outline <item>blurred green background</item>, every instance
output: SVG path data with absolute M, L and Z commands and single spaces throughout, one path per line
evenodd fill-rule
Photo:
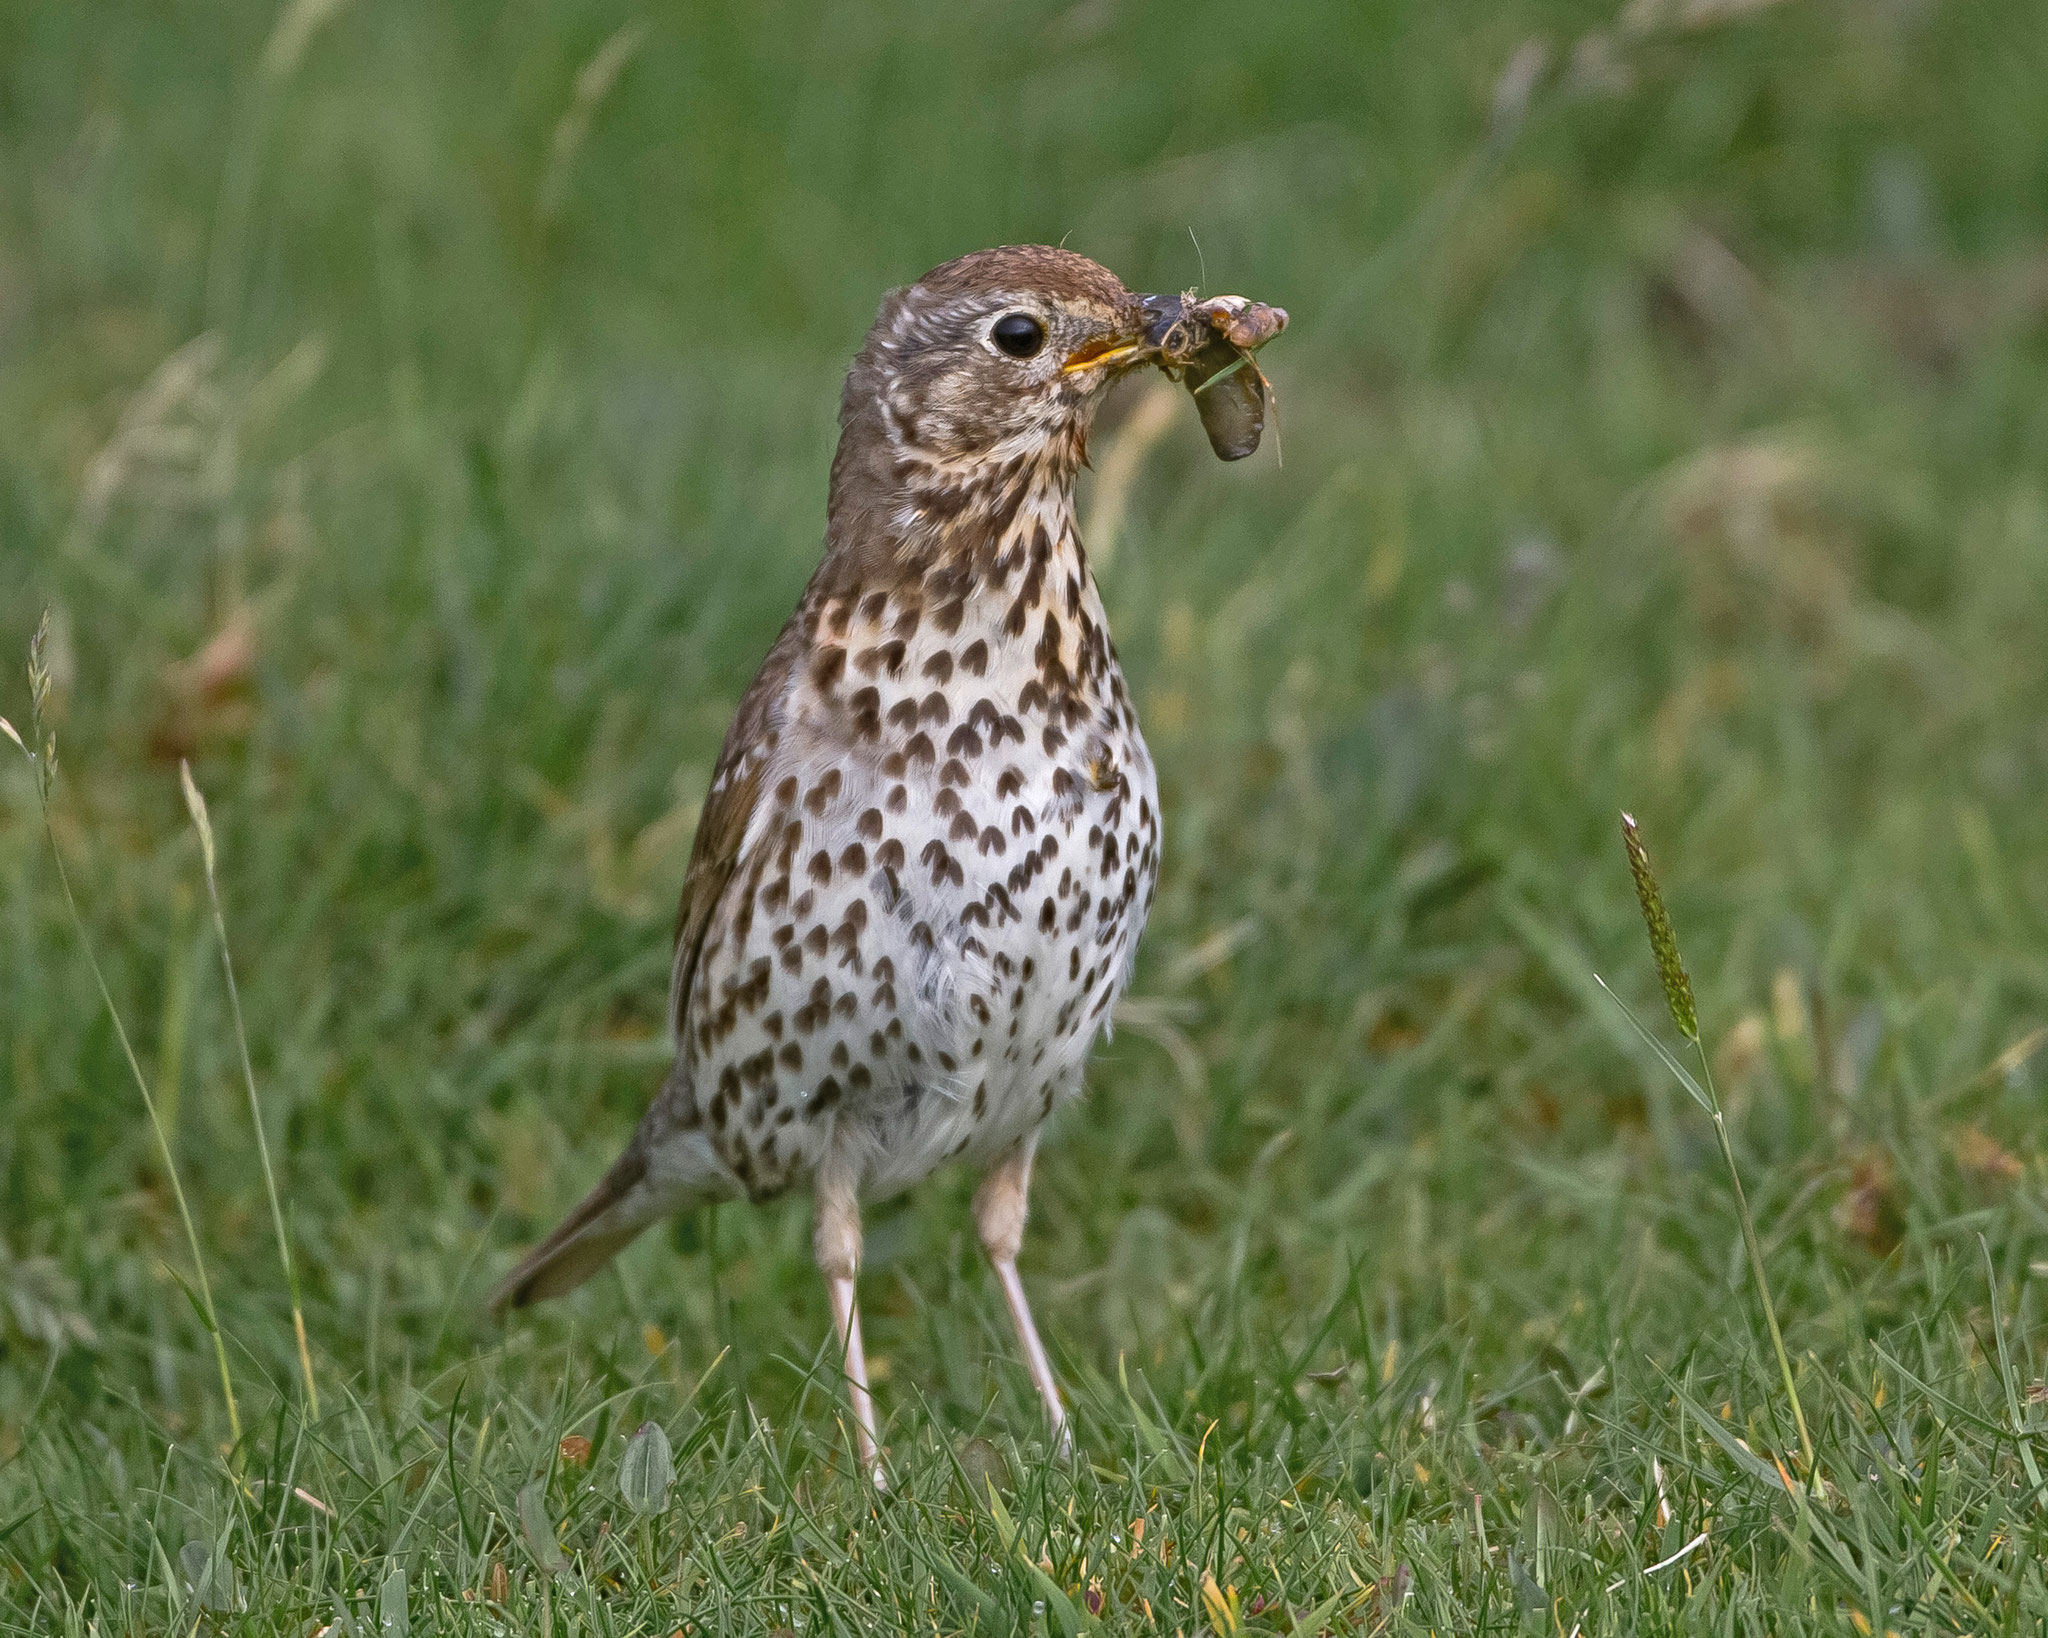
M 113 994 L 164 1107 L 246 1393 L 287 1389 L 294 1355 L 178 758 L 211 800 L 229 930 L 321 1373 L 401 1425 L 483 1358 L 507 1402 L 671 1369 L 791 1411 L 827 1323 L 802 1202 L 695 1217 L 507 1339 L 476 1311 L 490 1277 L 602 1168 L 660 1076 L 669 919 L 710 764 L 732 707 L 816 560 L 839 380 L 883 290 L 981 244 L 1062 240 L 1144 288 L 1240 291 L 1293 312 L 1269 354 L 1281 433 L 1253 463 L 1215 464 L 1187 412 L 1154 440 L 1122 399 L 1106 415 L 1081 508 L 1165 791 L 1166 872 L 1125 1021 L 1042 1162 L 1025 1265 L 1066 1370 L 1085 1384 L 1147 1360 L 1176 1428 L 1224 1417 L 1246 1463 L 1276 1462 L 1266 1366 L 1218 1386 L 1222 1338 L 1286 1339 L 1314 1367 L 1435 1357 L 1429 1394 L 1500 1394 L 1648 1355 L 1754 1362 L 1731 1217 L 1707 1128 L 1590 983 L 1655 1003 L 1614 819 L 1638 813 L 1670 893 L 1796 1349 L 1835 1377 L 1884 1326 L 1983 1318 L 1983 1232 L 2016 1348 L 2038 1345 L 2048 1218 L 2037 1028 L 2048 1019 L 2048 20 L 2036 0 L 1649 0 L 1487 4 L 435 5 L 293 2 L 0 7 L 0 654 L 19 656 L 47 606 L 61 768 L 53 825 Z M 43 1510 L 90 1487 L 66 1449 L 147 1451 L 219 1430 L 218 1390 L 163 1169 L 58 889 L 28 767 L 8 749 L 0 797 L 0 1524 L 15 1608 L 156 1573 L 141 1490 L 113 1497 L 97 1534 Z M 913 1426 L 1037 1430 L 949 1175 L 873 1222 L 864 1287 L 885 1393 Z M 1454 1532 L 1505 1479 L 1448 1478 L 1442 1451 L 1413 1482 Z M 1424 1588 L 1458 1610 L 1505 1561 L 1485 1538 Z M 1554 1456 L 1573 1428 L 1526 1405 L 1504 1444 Z M 27 688 L 10 660 L 0 710 L 27 731 Z

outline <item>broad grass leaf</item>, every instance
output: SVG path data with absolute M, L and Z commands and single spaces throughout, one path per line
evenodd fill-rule
M 1003 1606 L 997 1598 L 977 1585 L 951 1562 L 942 1551 L 921 1555 L 936 1577 L 956 1599 L 974 1613 L 981 1631 L 998 1632 L 1005 1629 Z
M 201 1608 L 218 1613 L 233 1611 L 238 1607 L 238 1584 L 233 1564 L 219 1548 L 202 1540 L 191 1540 L 180 1549 L 179 1562 L 196 1601 Z
M 1047 1613 L 1063 1638 L 1081 1638 L 1081 1633 L 1101 1630 L 1099 1621 L 1079 1608 L 1040 1565 L 1028 1558 L 1020 1547 L 1019 1558 L 1038 1595 L 1045 1602 Z
M 620 1462 L 619 1485 L 621 1496 L 634 1511 L 644 1515 L 664 1510 L 675 1475 L 672 1447 L 665 1431 L 657 1422 L 649 1421 L 642 1424 L 629 1441 Z
M 408 1578 L 404 1568 L 394 1566 L 386 1576 L 379 1590 L 378 1603 L 379 1628 L 383 1638 L 409 1638 Z
M 570 1568 L 569 1561 L 562 1551 L 545 1504 L 545 1479 L 535 1478 L 517 1493 L 517 1511 L 521 1532 L 539 1567 L 550 1575 L 561 1575 Z

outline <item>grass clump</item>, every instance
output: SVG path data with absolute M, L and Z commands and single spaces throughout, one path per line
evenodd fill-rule
M 175 1203 L 189 1253 L 196 1292 L 180 1283 L 200 1318 L 213 1349 L 230 1440 L 240 1443 L 241 1423 L 222 1330 L 197 1229 L 159 1109 L 97 957 L 61 854 L 57 852 L 52 807 L 57 775 L 57 737 L 47 722 L 52 680 L 48 661 L 49 619 L 46 612 L 29 643 L 27 671 L 30 694 L 30 734 L 35 750 L 7 720 L 0 718 L 0 729 L 27 756 L 34 773 L 36 798 L 44 832 L 49 839 L 66 910 L 148 1120 Z

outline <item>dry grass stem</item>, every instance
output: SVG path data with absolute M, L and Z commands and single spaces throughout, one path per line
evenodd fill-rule
M 185 803 L 201 841 L 203 867 L 238 1050 L 238 1055 L 282 1268 L 287 1282 L 297 1350 L 310 1417 L 319 1419 L 319 1398 L 311 1361 L 301 1299 L 261 1111 L 216 876 L 216 844 L 205 801 L 191 774 L 189 764 L 181 759 L 178 770 Z

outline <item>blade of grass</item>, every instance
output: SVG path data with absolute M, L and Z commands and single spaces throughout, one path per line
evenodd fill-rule
M 204 872 L 245 1088 L 280 1259 L 288 1288 L 297 1350 L 310 1416 L 317 1421 L 320 1414 L 318 1394 L 309 1352 L 303 1309 L 261 1110 L 216 876 L 216 845 L 205 800 L 192 777 L 188 763 L 181 758 L 178 771 L 186 806 L 200 837 Z
M 2010 1430 L 2027 1477 L 2034 1490 L 2037 1506 L 2048 1506 L 2048 1492 L 2035 1457 L 2032 1440 L 2027 1435 L 2004 1327 L 1996 1270 L 1985 1237 L 1981 1233 L 1977 1237 L 1985 1268 L 1990 1300 L 1992 1323 L 2001 1381 L 2011 1420 Z

